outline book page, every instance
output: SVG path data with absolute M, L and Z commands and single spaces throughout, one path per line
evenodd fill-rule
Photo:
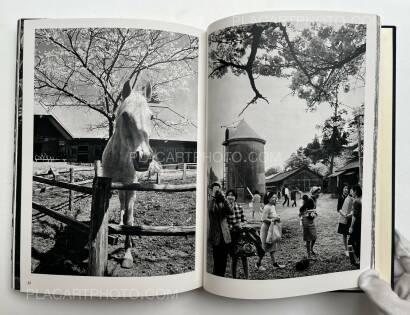
M 21 196 L 15 204 L 21 218 L 20 248 L 18 265 L 20 290 L 32 294 L 40 293 L 66 295 L 120 297 L 134 297 L 173 294 L 202 286 L 203 211 L 204 170 L 199 162 L 203 159 L 205 110 L 204 105 L 205 41 L 204 32 L 193 28 L 155 21 L 83 19 L 79 20 L 28 20 L 24 21 L 23 54 L 23 99 L 18 111 L 18 126 L 22 136 L 16 140 L 22 148 L 20 170 Z
M 375 233 L 375 269 L 380 273 L 380 277 L 387 282 L 391 284 L 393 275 L 392 268 L 392 259 L 394 227 L 394 167 L 394 142 L 395 136 L 393 131 L 395 127 L 394 124 L 395 119 L 394 114 L 394 71 L 395 46 L 394 35 L 395 29 L 388 27 L 382 27 L 380 34 L 380 60 L 378 124 L 377 163 L 377 185 Z
M 373 267 L 373 236 L 375 188 L 375 142 L 377 138 L 378 17 L 369 15 L 326 12 L 261 12 L 230 17 L 213 23 L 208 29 L 208 85 L 207 112 L 208 188 L 207 245 L 204 286 L 207 291 L 227 297 L 257 299 L 287 297 L 357 287 L 358 276 L 365 270 Z

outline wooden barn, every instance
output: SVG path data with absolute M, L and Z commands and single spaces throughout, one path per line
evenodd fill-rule
M 358 159 L 354 159 L 345 164 L 344 166 L 337 169 L 331 174 L 326 178 L 326 191 L 333 194 L 338 194 L 342 189 L 345 184 L 351 186 L 359 183 L 359 163 Z
M 298 189 L 303 192 L 307 192 L 314 186 L 322 186 L 323 182 L 323 177 L 319 174 L 309 169 L 309 168 L 305 166 L 299 168 L 274 174 L 266 177 L 266 191 L 272 191 L 277 192 L 282 190 L 285 185 L 290 189 Z
M 104 119 L 99 113 L 86 107 L 74 106 L 55 106 L 49 111 L 37 104 L 34 111 L 34 136 L 33 161 L 52 160 L 65 160 L 73 162 L 86 163 L 91 163 L 102 158 L 102 154 L 108 139 L 108 133 L 107 128 L 98 127 L 104 123 Z M 188 163 L 196 163 L 197 159 L 197 144 L 196 137 L 197 129 L 192 125 L 183 126 L 180 131 L 175 129 L 162 131 L 160 134 L 154 132 L 150 140 L 150 144 L 157 157 L 162 164 Z M 176 119 L 171 111 L 160 118 L 164 120 Z

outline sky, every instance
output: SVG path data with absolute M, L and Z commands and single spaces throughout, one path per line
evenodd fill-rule
M 232 123 L 242 118 L 266 141 L 265 150 L 265 169 L 274 166 L 282 167 L 287 158 L 301 146 L 305 146 L 314 138 L 315 134 L 320 135 L 320 131 L 315 127 L 331 116 L 332 112 L 328 104 L 322 104 L 313 112 L 306 112 L 307 105 L 305 101 L 291 95 L 289 87 L 290 79 L 270 77 L 260 77 L 255 81 L 260 93 L 269 99 L 269 104 L 261 100 L 249 107 L 241 117 L 237 116 L 241 110 L 254 95 L 246 75 L 242 75 L 238 77 L 229 72 L 220 79 L 208 79 L 208 94 L 209 99 L 208 106 L 208 151 L 213 152 L 221 152 L 225 129 L 221 127 Z M 364 99 L 364 88 L 359 88 L 341 96 L 340 100 L 351 107 L 360 106 Z M 222 164 L 220 159 L 211 160 L 208 167 L 212 167 L 218 177 L 222 178 Z
M 193 71 L 192 76 L 181 78 L 170 87 L 168 87 L 167 99 L 159 104 L 151 104 L 168 107 L 173 111 L 163 108 L 151 108 L 155 115 L 169 124 L 176 124 L 180 123 L 182 127 L 172 128 L 165 126 L 159 122 L 159 128 L 152 130 L 152 137 L 158 139 L 179 139 L 196 140 L 197 136 L 197 126 L 198 98 L 198 59 L 190 61 L 190 66 Z M 105 120 L 104 116 L 95 111 L 91 110 L 91 115 L 88 115 L 86 111 L 59 109 L 49 108 L 49 110 L 54 111 L 57 116 L 68 115 L 71 117 L 62 117 L 70 121 L 70 125 L 74 129 L 82 129 L 92 127 L 92 124 L 99 125 Z M 38 44 L 36 50 L 36 56 L 41 56 L 44 64 L 48 59 L 44 58 L 53 46 Z M 98 130 L 98 134 L 106 136 L 108 133 L 108 127 L 102 127 L 102 130 Z M 172 43 L 175 49 L 179 49 L 184 43 L 180 41 Z M 87 94 L 87 90 L 77 86 L 81 94 Z M 144 80 L 139 80 L 142 82 L 137 82 L 137 87 L 145 84 Z M 90 95 L 95 94 L 95 90 L 91 89 Z M 144 72 L 140 77 L 144 78 Z M 154 84 L 157 82 L 150 82 Z
M 333 114 L 329 104 L 325 103 L 318 105 L 315 111 L 307 111 L 307 102 L 291 94 L 290 86 L 291 78 L 264 77 L 260 76 L 255 79 L 255 84 L 262 95 L 268 99 L 269 104 L 259 98 L 257 103 L 252 105 L 239 117 L 239 113 L 255 95 L 250 85 L 247 75 L 234 76 L 229 69 L 227 74 L 220 78 L 208 78 L 208 151 L 213 152 L 223 152 L 222 143 L 224 139 L 225 129 L 220 127 L 232 124 L 240 119 L 244 119 L 257 134 L 266 141 L 264 156 L 265 160 L 265 170 L 271 167 L 283 168 L 285 161 L 301 146 L 305 147 L 316 135 L 320 137 L 321 133 L 318 127 Z M 339 93 L 339 103 L 343 103 L 349 117 L 352 113 L 352 109 L 360 106 L 364 101 L 364 87 L 359 87 L 363 83 L 353 80 L 349 83 L 351 88 L 349 93 Z M 288 28 L 288 34 L 291 39 L 299 32 L 311 26 L 311 22 L 298 22 L 291 23 L 294 28 Z M 217 159 L 210 158 L 208 168 L 212 167 L 216 175 L 221 179 L 223 168 L 223 162 L 221 158 Z M 325 23 L 337 29 L 344 24 L 338 23 Z M 224 156 L 215 154 L 211 156 Z

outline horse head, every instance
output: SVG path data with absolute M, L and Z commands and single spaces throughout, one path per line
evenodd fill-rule
M 122 102 L 118 110 L 115 123 L 116 129 L 131 155 L 134 165 L 135 171 L 146 171 L 148 168 L 152 160 L 152 150 L 149 144 L 152 126 L 152 113 L 148 105 L 148 102 L 151 98 L 151 84 L 148 82 L 141 92 L 131 89 L 130 82 L 128 81 L 124 84 L 121 96 L 122 94 Z

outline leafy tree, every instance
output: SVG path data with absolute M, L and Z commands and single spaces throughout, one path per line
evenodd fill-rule
M 338 92 L 338 87 L 343 88 L 346 92 L 350 89 L 349 79 L 362 76 L 365 49 L 366 27 L 361 24 L 344 24 L 339 27 L 315 23 L 311 23 L 309 28 L 298 30 L 295 23 L 281 23 L 269 22 L 243 25 L 226 28 L 209 34 L 209 78 L 221 78 L 230 70 L 236 76 L 245 75 L 255 96 L 241 109 L 240 115 L 251 105 L 261 99 L 269 103 L 269 100 L 257 89 L 256 80 L 258 76 L 286 77 L 291 78 L 290 90 L 299 97 L 306 100 L 308 108 L 313 109 L 319 103 L 333 101 Z
M 301 147 L 294 153 L 292 153 L 290 157 L 285 161 L 285 165 L 284 168 L 286 171 L 296 169 L 305 166 L 309 166 L 312 162 L 309 158 L 305 156 L 303 147 Z
M 364 82 L 364 65 L 366 45 L 366 26 L 363 24 L 344 24 L 338 28 L 333 26 L 325 25 L 316 23 L 312 23 L 311 27 L 302 30 L 291 42 L 286 34 L 285 37 L 288 44 L 287 56 L 297 64 L 296 70 L 292 75 L 291 90 L 300 98 L 306 100 L 309 109 L 314 109 L 317 104 L 324 103 L 329 103 L 333 108 L 334 104 L 337 99 L 340 92 L 348 93 L 351 88 L 351 81 Z
M 310 158 L 313 164 L 315 164 L 321 160 L 323 159 L 323 155 L 322 148 L 321 144 L 317 135 L 315 135 L 315 136 L 312 141 L 313 142 L 308 143 L 306 147 L 304 148 L 303 153 L 304 153 L 306 157 Z
M 196 61 L 198 54 L 198 38 L 183 34 L 167 32 L 156 30 L 109 28 L 74 28 L 70 29 L 40 29 L 36 31 L 35 80 L 35 96 L 37 101 L 46 106 L 57 106 L 61 105 L 86 106 L 98 112 L 106 118 L 109 135 L 113 133 L 116 110 L 119 104 L 123 84 L 129 79 L 133 89 L 141 76 L 152 81 L 153 87 L 154 102 L 158 102 L 169 97 L 169 92 L 177 83 L 179 87 L 183 79 L 192 76 L 196 71 Z
M 340 109 L 338 112 L 338 107 L 336 106 L 333 116 L 325 120 L 322 129 L 322 141 L 321 145 L 325 164 L 329 165 L 329 174 L 333 173 L 335 156 L 339 155 L 345 148 L 348 143 L 348 133 L 349 132 L 345 131 L 346 121 L 344 117 L 345 111 Z
M 265 173 L 265 176 L 268 176 L 276 174 L 282 171 L 281 170 L 279 167 L 273 167 L 275 166 L 268 168 Z
M 360 135 L 360 142 L 363 143 L 364 133 L 364 124 L 363 120 L 364 112 L 364 104 L 361 104 L 361 106 L 353 109 L 351 117 L 347 121 L 347 128 L 348 136 L 349 148 L 357 154 L 359 141 L 359 133 Z M 363 154 L 363 149 L 361 146 L 361 154 Z M 358 131 L 360 127 L 360 132 Z
M 327 165 L 326 165 L 321 162 L 317 162 L 316 164 L 310 165 L 309 164 L 309 169 L 321 175 L 321 176 L 325 176 L 328 175 L 328 169 L 329 169 Z

